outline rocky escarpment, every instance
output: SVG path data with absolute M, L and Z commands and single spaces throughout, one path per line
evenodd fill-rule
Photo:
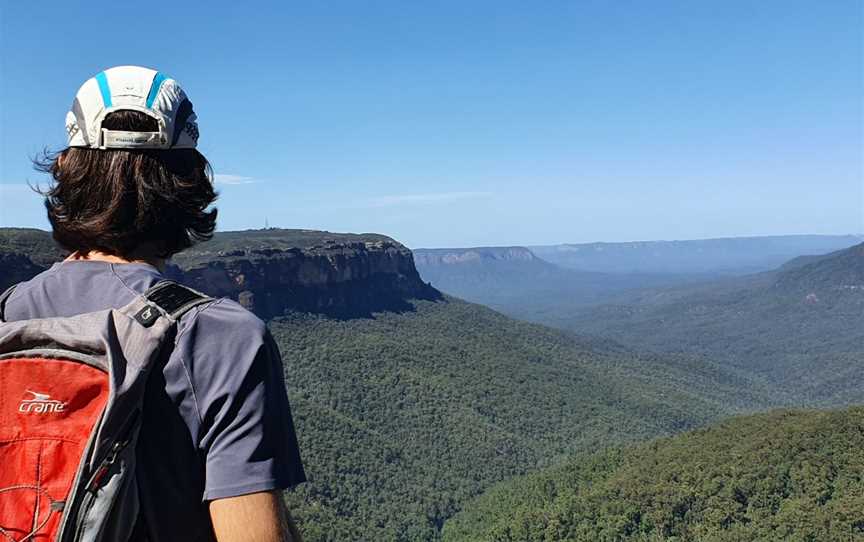
M 49 267 L 51 263 L 64 257 L 64 253 L 54 242 L 50 233 L 41 230 L 25 228 L 0 228 L 0 292 L 14 284 L 26 280 Z
M 343 317 L 360 316 L 383 310 L 398 311 L 409 309 L 408 299 L 437 299 L 441 294 L 420 279 L 409 250 L 393 240 L 358 240 L 344 241 L 325 238 L 321 244 L 303 248 L 255 248 L 220 251 L 207 260 L 184 268 L 182 257 L 179 277 L 184 283 L 217 296 L 231 297 L 264 318 L 279 316 L 287 310 L 322 313 Z
M 168 276 L 211 295 L 232 298 L 265 319 L 282 315 L 290 311 L 316 312 L 338 317 L 365 316 L 378 311 L 399 311 L 410 309 L 409 299 L 439 299 L 441 294 L 421 279 L 415 267 L 410 250 L 388 237 L 371 234 L 342 234 L 305 230 L 253 230 L 245 232 L 219 232 L 212 240 L 178 255 L 169 266 Z M 47 232 L 26 231 L 28 243 L 21 243 L 21 230 L 0 230 L 0 275 L 5 283 L 11 284 L 33 276 L 57 258 Z M 3 249 L 14 245 L 16 252 Z
M 0 252 L 0 291 L 5 291 L 9 286 L 28 279 L 45 269 L 45 267 L 36 264 L 25 254 L 14 252 Z

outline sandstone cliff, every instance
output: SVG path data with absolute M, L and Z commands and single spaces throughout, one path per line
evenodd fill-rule
M 322 313 L 339 317 L 365 316 L 383 310 L 399 311 L 411 308 L 408 299 L 438 299 L 442 294 L 420 279 L 410 250 L 388 237 L 371 234 L 338 234 L 306 230 L 254 230 L 246 232 L 220 232 L 211 240 L 177 256 L 169 267 L 168 276 L 214 296 L 229 297 L 236 300 L 263 318 L 271 318 L 292 310 Z M 0 230 L 0 283 L 12 284 L 36 274 L 57 258 L 56 252 L 46 253 L 50 233 L 28 231 L 28 243 L 20 243 L 20 230 Z

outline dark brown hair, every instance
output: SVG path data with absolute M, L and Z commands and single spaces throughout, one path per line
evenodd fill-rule
M 47 191 L 42 192 L 55 239 L 62 247 L 72 252 L 98 251 L 126 258 L 139 257 L 168 257 L 212 236 L 217 214 L 216 208 L 207 210 L 217 196 L 213 186 L 211 168 L 205 157 L 195 149 L 146 150 L 100 149 L 69 147 L 57 153 L 45 153 L 34 161 L 36 168 L 51 175 L 54 181 Z M 135 111 L 117 111 L 107 115 L 101 126 L 108 129 L 135 131 L 157 131 L 156 121 L 145 114 Z

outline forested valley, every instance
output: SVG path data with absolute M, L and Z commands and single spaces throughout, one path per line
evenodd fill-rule
M 634 290 L 615 287 L 593 294 L 608 302 L 581 306 L 556 328 L 520 320 L 443 293 L 422 280 L 406 247 L 384 236 L 286 230 L 224 233 L 175 260 L 168 272 L 210 293 L 234 298 L 266 319 L 282 351 L 286 382 L 309 480 L 285 496 L 308 541 L 563 540 L 859 540 L 862 536 L 862 410 L 775 410 L 784 407 L 843 407 L 861 403 L 862 317 L 864 278 L 861 245 L 824 255 L 793 260 L 777 270 Z M 0 234 L 0 264 L 6 284 L 30 277 L 64 256 L 39 230 L 3 230 Z M 484 269 L 486 279 L 504 285 L 531 272 L 500 263 Z M 571 276 L 534 261 L 558 281 Z M 567 307 L 564 294 L 556 296 L 558 310 Z

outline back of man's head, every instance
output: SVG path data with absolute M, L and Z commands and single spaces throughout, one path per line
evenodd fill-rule
M 207 209 L 216 198 L 210 167 L 205 157 L 195 149 L 198 133 L 192 106 L 178 85 L 158 72 L 134 67 L 122 67 L 101 73 L 83 85 L 67 118 L 68 148 L 54 154 L 47 154 L 37 161 L 37 167 L 51 175 L 54 181 L 45 194 L 45 203 L 55 239 L 64 249 L 81 254 L 96 251 L 129 259 L 167 258 L 199 241 L 209 239 L 215 229 L 216 209 Z M 101 92 L 98 100 L 86 94 L 93 81 Z M 114 91 L 107 84 L 113 70 L 116 83 Z

